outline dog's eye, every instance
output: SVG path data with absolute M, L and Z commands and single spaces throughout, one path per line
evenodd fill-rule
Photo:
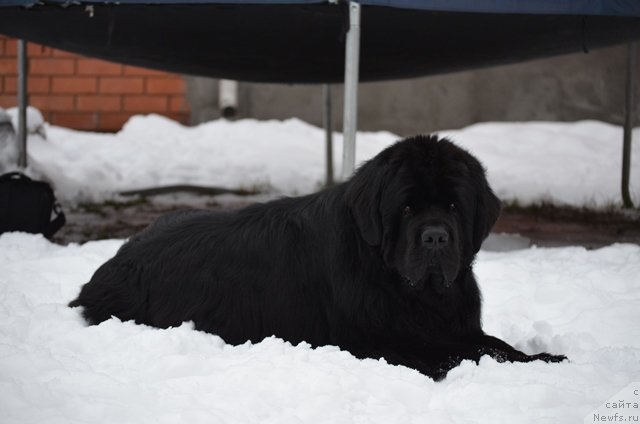
M 449 206 L 449 208 L 451 212 L 455 212 L 457 209 L 457 208 L 455 203 L 451 203 Z
M 407 217 L 411 215 L 412 214 L 412 210 L 410 206 L 405 206 L 403 210 L 403 216 Z

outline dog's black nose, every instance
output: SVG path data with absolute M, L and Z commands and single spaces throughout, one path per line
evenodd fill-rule
M 449 235 L 445 228 L 441 226 L 430 226 L 426 227 L 421 236 L 422 243 L 429 249 L 437 249 L 445 247 L 448 243 L 449 239 Z

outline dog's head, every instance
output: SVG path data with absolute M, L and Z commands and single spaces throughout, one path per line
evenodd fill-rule
M 483 241 L 488 235 L 500 212 L 500 203 L 487 183 L 483 167 L 476 158 L 447 140 L 431 136 L 418 136 L 394 144 L 360 167 L 347 186 L 345 198 L 362 237 L 369 246 L 379 247 L 385 264 L 396 270 L 409 290 L 420 290 L 426 287 L 437 292 L 446 291 L 455 281 L 461 270 L 470 266 Z

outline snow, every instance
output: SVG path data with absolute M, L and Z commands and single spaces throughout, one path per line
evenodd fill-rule
M 324 131 L 297 119 L 281 121 L 259 121 L 248 119 L 237 121 L 218 120 L 188 128 L 172 120 L 157 115 L 135 116 L 117 134 L 102 134 L 76 131 L 44 124 L 32 112 L 34 123 L 29 139 L 30 173 L 53 182 L 60 198 L 68 202 L 99 201 L 113 197 L 117 192 L 164 185 L 187 184 L 267 191 L 271 193 L 289 195 L 304 194 L 317 190 L 325 180 Z M 523 123 L 482 123 L 462 129 L 440 132 L 477 156 L 487 168 L 490 183 L 503 200 L 528 204 L 546 201 L 563 205 L 603 208 L 620 205 L 620 174 L 622 155 L 622 128 L 601 122 L 583 121 L 572 123 L 543 122 Z M 387 132 L 358 132 L 357 163 L 370 158 L 401 137 Z M 632 197 L 636 203 L 640 201 L 640 171 L 640 153 L 632 156 L 631 188 Z M 341 170 L 342 135 L 334 133 L 334 169 Z M 634 130 L 632 152 L 640 152 L 640 127 Z
M 226 345 L 219 337 L 193 330 L 190 323 L 164 330 L 111 319 L 97 326 L 87 327 L 76 310 L 65 306 L 95 269 L 115 253 L 123 241 L 112 240 L 65 246 L 53 245 L 40 236 L 11 233 L 0 236 L 0 405 L 3 423 L 205 423 L 475 423 L 582 422 L 583 418 L 632 381 L 640 381 L 640 279 L 640 245 L 615 245 L 592 251 L 577 247 L 545 249 L 534 248 L 503 252 L 481 251 L 475 268 L 485 299 L 484 325 L 487 331 L 530 353 L 545 351 L 566 354 L 572 362 L 558 363 L 500 364 L 485 356 L 478 365 L 466 361 L 438 384 L 409 368 L 387 365 L 383 360 L 359 360 L 333 346 L 312 349 L 305 343 L 295 346 L 272 337 L 258 344 Z
M 26 129 L 28 134 L 38 134 L 46 139 L 46 133 L 45 126 L 46 122 L 41 112 L 36 107 L 29 106 L 26 110 Z M 10 117 L 13 127 L 17 130 L 19 122 L 19 111 L 17 107 L 8 108 L 6 112 Z
M 499 198 L 509 201 L 517 200 L 521 204 L 531 204 L 543 201 L 580 207 L 603 208 L 621 204 L 620 185 L 622 162 L 622 128 L 597 121 L 582 121 L 573 123 L 528 122 L 524 123 L 481 123 L 456 131 L 445 131 L 440 134 L 449 136 L 458 143 L 477 155 L 488 171 L 488 179 Z M 632 137 L 632 154 L 630 187 L 635 203 L 640 199 L 640 128 L 635 128 Z
M 115 254 L 124 240 L 110 240 L 60 246 L 34 235 L 11 233 L 0 235 L 0 421 L 4 423 L 336 423 L 535 423 L 578 422 L 630 383 L 640 381 L 640 246 L 619 244 L 592 251 L 578 247 L 532 248 L 519 236 L 492 236 L 479 255 L 475 269 L 484 295 L 484 328 L 529 354 L 545 351 L 569 356 L 570 363 L 500 364 L 485 356 L 478 365 L 467 360 L 438 384 L 409 368 L 387 365 L 384 360 L 359 360 L 333 346 L 312 349 L 304 343 L 294 346 L 272 337 L 254 345 L 228 346 L 219 337 L 195 331 L 190 323 L 164 330 L 111 319 L 93 328 L 86 326 L 77 311 L 66 306 L 99 265 Z M 164 185 L 188 184 L 264 190 L 270 195 L 307 193 L 319 188 L 324 178 L 324 131 L 299 120 L 271 121 L 215 121 L 189 128 L 157 115 L 135 116 L 117 134 L 86 133 L 48 125 L 34 112 L 29 112 L 29 173 L 54 182 L 58 196 L 66 202 L 97 201 L 113 198 L 119 191 Z M 522 204 L 549 201 L 558 204 L 604 208 L 620 204 L 619 185 L 622 129 L 598 121 L 569 123 L 486 123 L 441 133 L 478 156 L 485 166 L 492 186 L 503 200 L 516 200 Z M 368 159 L 400 138 L 392 134 L 359 132 L 357 162 Z M 640 160 L 637 153 L 632 158 L 631 191 L 636 204 L 640 199 Z M 335 169 L 340 169 L 341 135 L 334 134 Z M 640 152 L 640 129 L 635 129 L 633 151 Z
M 9 170 L 13 167 L 15 167 L 18 161 L 18 147 L 15 141 L 15 132 L 11 116 L 6 112 L 0 108 L 0 173 L 4 173 L 5 170 Z

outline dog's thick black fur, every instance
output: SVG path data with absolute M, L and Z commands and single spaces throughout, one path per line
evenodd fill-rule
M 216 334 L 229 343 L 258 342 L 271 334 L 295 344 L 304 340 L 314 346 L 336 345 L 358 357 L 385 358 L 389 363 L 406 365 L 438 380 L 463 359 L 478 360 L 485 353 L 501 361 L 561 361 L 565 357 L 547 354 L 527 355 L 494 337 L 484 334 L 481 327 L 481 296 L 472 271 L 474 257 L 498 216 L 501 205 L 486 182 L 483 168 L 475 158 L 449 141 L 431 136 L 420 136 L 396 143 L 360 167 L 351 180 L 327 190 L 303 197 L 282 199 L 230 212 L 189 211 L 165 215 L 126 243 L 115 256 L 100 267 L 70 306 L 84 306 L 83 316 L 94 325 L 112 317 L 165 328 L 193 320 L 196 329 Z

